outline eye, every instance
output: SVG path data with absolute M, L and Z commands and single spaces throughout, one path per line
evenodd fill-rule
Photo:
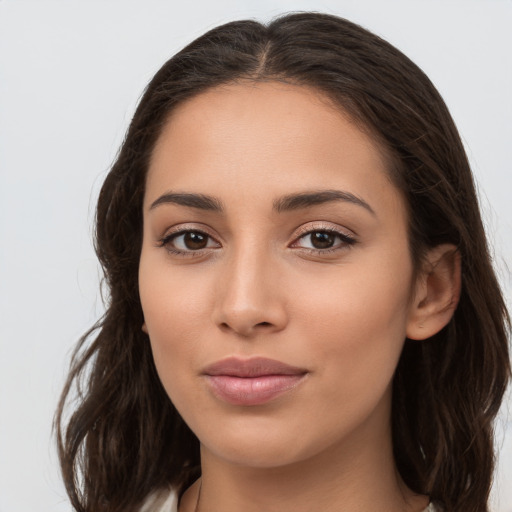
M 182 230 L 165 236 L 160 242 L 160 245 L 165 247 L 170 253 L 181 254 L 201 251 L 201 250 L 220 247 L 220 244 L 213 239 L 210 235 L 202 231 L 196 230 Z
M 332 248 L 335 244 L 337 240 L 338 236 L 332 232 L 322 231 L 315 231 L 302 238 L 308 240 L 312 247 L 316 249 L 325 249 Z
M 346 234 L 330 229 L 318 229 L 308 231 L 299 237 L 292 245 L 292 247 L 306 249 L 317 252 L 330 252 L 355 244 L 356 240 L 352 237 Z

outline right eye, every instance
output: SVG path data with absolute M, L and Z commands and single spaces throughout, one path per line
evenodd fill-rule
M 160 242 L 162 246 L 166 248 L 170 252 L 176 254 L 183 254 L 197 252 L 206 249 L 217 248 L 221 245 L 213 239 L 210 235 L 202 231 L 196 230 L 182 230 L 165 236 Z

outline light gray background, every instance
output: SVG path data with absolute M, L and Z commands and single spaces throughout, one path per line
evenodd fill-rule
M 65 0 L 0 0 L 0 489 L 0 512 L 69 511 L 58 473 L 51 432 L 52 416 L 65 375 L 69 353 L 76 340 L 102 311 L 98 290 L 98 271 L 90 239 L 93 210 L 99 186 L 116 153 L 140 93 L 157 68 L 179 48 L 213 26 L 234 19 L 252 17 L 267 20 L 281 12 L 296 10 L 320 10 L 344 16 L 374 31 L 400 48 L 427 72 L 444 97 L 460 129 L 475 172 L 502 283 L 511 304 L 512 282 L 504 261 L 512 261 L 512 209 L 510 205 L 512 152 L 512 0 L 421 0 L 253 1 L 206 0 L 183 2 L 163 1 Z M 502 452 L 493 497 L 495 512 L 512 512 L 512 425 L 505 406 L 497 430 Z

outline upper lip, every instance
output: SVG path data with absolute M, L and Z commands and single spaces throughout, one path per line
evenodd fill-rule
M 306 369 L 293 366 L 276 360 L 260 357 L 256 357 L 248 359 L 243 359 L 235 357 L 227 357 L 208 366 L 203 370 L 203 374 L 211 376 L 218 376 L 222 375 L 238 377 L 242 378 L 257 377 L 269 375 L 299 375 L 307 373 Z

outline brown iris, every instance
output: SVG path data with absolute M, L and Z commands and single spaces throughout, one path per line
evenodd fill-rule
M 336 236 L 335 234 L 327 231 L 316 231 L 311 234 L 311 242 L 313 246 L 317 249 L 324 249 L 331 248 L 334 244 Z
M 208 236 L 204 234 L 199 232 L 195 232 L 191 231 L 184 234 L 183 238 L 183 242 L 187 249 L 194 250 L 198 250 L 206 248 L 208 243 Z

